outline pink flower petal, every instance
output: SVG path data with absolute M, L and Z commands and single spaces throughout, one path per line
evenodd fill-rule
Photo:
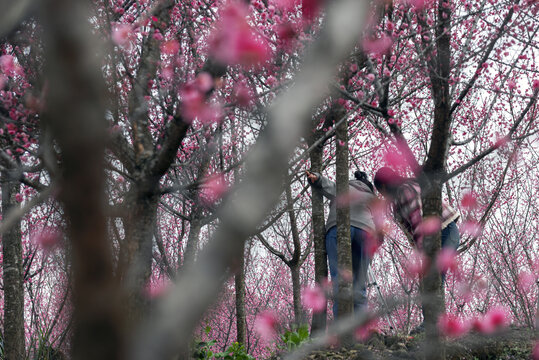
M 518 279 L 518 285 L 521 290 L 525 292 L 529 292 L 532 286 L 535 284 L 536 280 L 536 276 L 530 272 L 526 271 L 523 271 L 519 274 Z
M 438 328 L 442 335 L 453 338 L 456 338 L 464 335 L 469 331 L 469 327 L 467 323 L 461 320 L 453 314 L 443 314 L 439 319 L 437 324 Z
M 222 196 L 227 190 L 228 186 L 224 177 L 221 173 L 217 175 L 213 176 L 204 183 L 203 196 L 204 201 L 208 204 L 212 204 L 219 200 Z
M 320 286 L 316 285 L 311 287 L 307 287 L 302 290 L 302 294 L 301 296 L 303 305 L 305 308 L 312 309 L 316 313 L 321 312 L 326 309 L 327 303 L 325 295 L 323 291 Z
M 262 340 L 268 343 L 272 341 L 276 337 L 277 333 L 276 329 L 278 324 L 277 317 L 273 311 L 266 310 L 258 315 L 255 321 L 254 327 L 256 332 L 261 336 Z
M 424 218 L 420 224 L 418 226 L 416 230 L 418 234 L 424 235 L 427 236 L 435 234 L 441 230 L 441 221 L 438 216 L 431 216 Z
M 378 319 L 373 319 L 368 321 L 364 324 L 355 330 L 354 334 L 356 339 L 359 341 L 364 342 L 368 340 L 373 334 L 378 333 L 379 333 L 379 323 Z
M 61 233 L 57 229 L 47 228 L 42 228 L 33 238 L 33 242 L 47 252 L 54 250 L 60 244 L 61 240 Z
M 386 34 L 381 34 L 380 38 L 372 39 L 366 39 L 362 41 L 362 46 L 366 53 L 377 55 L 383 55 L 389 52 L 394 41 Z
M 132 25 L 128 24 L 117 24 L 113 26 L 112 31 L 111 37 L 113 42 L 120 47 L 124 47 L 129 48 L 131 45 L 131 43 L 134 39 L 134 29 Z
M 270 59 L 271 55 L 271 50 L 266 40 L 255 32 L 248 23 L 246 19 L 247 15 L 247 7 L 242 3 L 237 2 L 227 5 L 221 12 L 221 17 L 218 21 L 215 29 L 210 38 L 210 53 L 218 60 L 224 63 L 233 65 L 256 66 Z
M 461 207 L 466 208 L 471 210 L 476 208 L 477 206 L 477 197 L 475 193 L 471 191 L 464 193 L 461 200 Z
M 161 52 L 164 54 L 169 55 L 173 55 L 178 54 L 180 46 L 178 41 L 176 40 L 170 40 L 163 42 L 161 45 Z
M 461 233 L 466 234 L 473 237 L 478 237 L 482 234 L 483 230 L 482 225 L 474 221 L 464 221 L 460 226 L 459 228 Z
M 457 253 L 454 249 L 448 248 L 443 248 L 438 255 L 436 264 L 439 271 L 444 273 L 450 270 L 455 274 L 458 270 L 459 266 L 458 265 Z
M 403 266 L 406 271 L 407 275 L 411 277 L 421 276 L 425 274 L 428 268 L 428 260 L 425 254 L 418 250 L 414 249 L 409 257 L 405 259 Z
M 532 351 L 532 360 L 539 360 L 539 341 L 536 341 Z

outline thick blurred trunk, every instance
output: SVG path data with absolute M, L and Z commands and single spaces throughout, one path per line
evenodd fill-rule
M 113 278 L 113 267 L 111 245 L 107 236 L 105 212 L 105 179 L 104 162 L 106 127 L 104 105 L 107 92 L 103 81 L 99 60 L 96 54 L 102 46 L 92 34 L 89 20 L 91 16 L 89 3 L 65 0 L 49 0 L 44 3 L 43 24 L 45 40 L 46 76 L 50 85 L 46 100 L 47 108 L 44 118 L 45 131 L 50 130 L 53 134 L 59 155 L 59 173 L 54 180 L 59 189 L 58 200 L 62 203 L 67 226 L 67 235 L 71 244 L 74 328 L 72 342 L 72 359 L 120 359 L 124 357 L 122 317 L 119 305 L 118 287 Z
M 4 297 L 4 324 L 3 335 L 4 357 L 7 359 L 23 359 L 25 354 L 24 311 L 24 301 L 21 236 L 21 221 L 17 220 L 13 225 L 2 234 L 3 275 Z M 12 179 L 8 173 L 2 173 L 2 218 L 5 219 L 10 210 L 18 207 L 15 196 L 19 191 L 20 185 L 18 181 Z
M 352 281 L 353 276 L 352 267 L 350 229 L 350 221 L 349 206 L 339 206 L 341 201 L 346 202 L 347 195 L 349 191 L 349 174 L 348 151 L 348 125 L 347 121 L 343 121 L 337 128 L 336 133 L 336 167 L 337 221 L 337 238 L 339 279 L 338 310 L 337 318 L 344 318 L 353 314 Z M 333 114 L 335 123 L 345 115 L 345 110 L 340 106 L 335 109 Z
M 325 244 L 325 226 L 323 197 L 321 192 L 313 191 L 312 195 L 312 225 L 314 248 L 315 281 L 320 287 L 324 281 L 326 281 L 328 276 L 327 259 Z M 310 154 L 311 170 L 315 172 L 321 173 L 322 169 L 323 144 L 314 148 Z M 318 330 L 325 330 L 327 319 L 327 307 L 321 312 L 317 312 L 313 313 L 311 331 L 312 333 Z M 311 145 L 319 137 L 313 137 L 314 139 L 308 144 Z M 321 133 L 319 136 L 323 136 Z

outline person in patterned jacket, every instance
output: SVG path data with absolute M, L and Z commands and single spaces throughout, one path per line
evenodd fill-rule
M 419 248 L 422 248 L 423 235 L 418 229 L 422 222 L 422 212 L 421 191 L 418 183 L 412 179 L 408 179 L 400 176 L 391 169 L 387 167 L 382 167 L 377 172 L 374 178 L 374 184 L 378 191 L 386 198 L 391 201 L 394 218 L 413 245 Z M 460 216 L 458 212 L 453 209 L 443 200 L 442 205 L 441 230 L 442 228 L 442 248 L 450 248 L 456 250 L 460 242 L 460 235 L 456 222 Z M 445 276 L 441 277 L 445 280 Z

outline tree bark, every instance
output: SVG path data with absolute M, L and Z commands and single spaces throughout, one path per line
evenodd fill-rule
M 352 268 L 350 228 L 350 223 L 349 206 L 339 206 L 339 201 L 347 196 L 349 189 L 348 139 L 348 125 L 347 121 L 343 121 L 338 127 L 336 133 L 336 171 L 337 215 L 337 237 L 339 278 L 338 311 L 337 317 L 342 318 L 349 316 L 353 313 Z M 345 110 L 340 106 L 334 111 L 335 121 L 337 121 L 343 116 L 345 116 Z
M 46 130 L 52 132 L 60 154 L 58 178 L 53 179 L 59 188 L 58 199 L 62 204 L 67 225 L 67 235 L 71 244 L 73 288 L 74 329 L 71 349 L 73 359 L 121 359 L 125 356 L 123 320 L 118 287 L 113 278 L 113 266 L 111 245 L 107 235 L 105 211 L 105 179 L 104 162 L 106 131 L 105 104 L 106 90 L 96 52 L 101 46 L 92 35 L 88 19 L 90 15 L 89 2 L 77 2 L 65 0 L 47 0 L 42 8 L 44 35 L 46 39 L 45 54 L 47 79 L 51 84 L 46 99 L 47 109 L 43 117 Z
M 19 220 L 2 235 L 4 298 L 4 329 L 3 333 L 4 351 L 4 357 L 7 359 L 23 359 L 25 355 L 24 310 L 24 297 L 22 263 L 21 228 L 21 221 Z M 15 196 L 18 192 L 20 187 L 19 182 L 10 178 L 9 174 L 3 172 L 2 177 L 2 216 L 4 219 L 11 209 L 17 207 Z
M 288 184 L 285 189 L 287 202 L 289 208 L 288 212 L 290 221 L 293 245 L 293 252 L 291 260 L 287 264 L 290 268 L 292 280 L 294 317 L 296 326 L 299 326 L 303 324 L 305 318 L 301 304 L 301 291 L 300 276 L 301 260 L 300 262 L 301 254 L 301 246 L 295 213 L 293 207 L 293 202 L 290 184 Z
M 239 260 L 239 265 L 238 270 L 235 276 L 235 289 L 236 293 L 235 300 L 236 314 L 236 318 L 237 342 L 241 345 L 246 345 L 246 325 L 245 302 L 245 258 L 243 255 Z
M 441 179 L 445 173 L 445 165 L 450 138 L 451 110 L 449 84 L 451 49 L 450 45 L 451 35 L 451 11 L 450 0 L 438 0 L 438 17 L 435 29 L 436 39 L 436 53 L 429 63 L 429 74 L 434 104 L 434 113 L 432 137 L 427 157 L 420 180 L 423 208 L 423 217 L 434 216 L 442 217 L 442 184 Z M 436 257 L 441 248 L 441 235 L 439 231 L 434 235 L 425 237 L 423 247 L 431 265 L 421 282 L 423 305 L 422 303 L 427 343 L 425 357 L 431 359 L 445 359 L 445 349 L 440 340 L 436 324 L 441 314 L 445 311 L 444 294 L 440 274 L 434 265 Z
M 327 280 L 328 274 L 326 249 L 325 244 L 325 225 L 324 212 L 323 195 L 313 190 L 312 195 L 312 225 L 314 248 L 315 276 L 315 280 L 318 285 L 322 286 L 323 281 Z M 312 150 L 310 154 L 311 170 L 315 172 L 321 173 L 322 167 L 323 145 Z M 327 308 L 320 312 L 313 313 L 311 331 L 312 333 L 318 330 L 325 330 L 327 319 Z M 314 139 L 310 144 L 315 141 Z

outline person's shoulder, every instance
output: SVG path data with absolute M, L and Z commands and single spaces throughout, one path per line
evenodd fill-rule
M 352 179 L 349 183 L 350 185 L 351 186 L 356 189 L 356 190 L 365 192 L 372 193 L 372 191 L 369 187 L 368 185 L 361 181 L 356 179 Z

